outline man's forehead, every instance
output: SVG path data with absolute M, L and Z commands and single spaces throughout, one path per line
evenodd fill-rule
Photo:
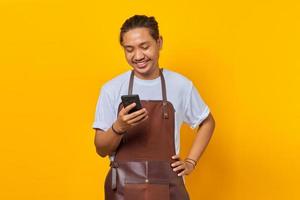
M 145 44 L 149 44 L 151 42 L 146 40 L 145 41 L 137 42 L 132 42 L 134 41 L 128 42 L 123 41 L 123 45 L 124 47 L 128 47 L 135 46 L 135 45 L 140 46 Z
M 148 28 L 136 28 L 131 30 L 130 30 L 123 35 L 123 46 L 132 45 L 140 45 L 144 43 L 150 43 L 152 38 L 153 41 L 153 39 L 149 32 Z

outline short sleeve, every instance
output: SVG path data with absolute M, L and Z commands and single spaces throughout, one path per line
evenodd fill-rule
M 184 117 L 183 121 L 188 124 L 189 124 L 192 129 L 196 128 L 196 127 L 204 121 L 209 114 L 210 113 L 210 109 L 209 108 L 203 100 L 199 93 L 193 84 L 192 84 L 188 94 L 186 97 L 185 106 Z
M 100 92 L 97 103 L 96 108 L 93 125 L 92 124 L 92 128 L 96 129 L 97 128 L 106 131 L 110 128 L 114 121 L 115 116 L 114 115 L 114 110 L 113 106 L 112 101 L 109 97 L 109 95 L 105 89 L 104 87 L 103 87 Z

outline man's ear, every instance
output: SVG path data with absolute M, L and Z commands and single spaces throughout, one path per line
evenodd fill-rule
M 161 51 L 163 44 L 163 37 L 161 36 L 159 36 L 158 40 L 157 43 L 158 41 L 158 46 Z

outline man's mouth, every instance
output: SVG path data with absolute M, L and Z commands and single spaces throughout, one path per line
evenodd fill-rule
M 139 62 L 134 63 L 139 67 L 141 68 L 146 66 L 148 64 L 149 60 L 145 60 L 147 61 Z

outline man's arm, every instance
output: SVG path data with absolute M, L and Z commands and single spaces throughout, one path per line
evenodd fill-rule
M 200 158 L 208 144 L 212 136 L 215 126 L 215 121 L 211 113 L 210 113 L 204 121 L 200 124 L 198 128 L 196 137 L 191 148 L 187 158 L 193 160 L 197 162 L 199 158 Z M 196 163 L 190 160 L 180 160 L 180 159 L 179 155 L 174 155 L 171 159 L 178 160 L 171 164 L 171 166 L 175 169 L 172 169 L 177 172 L 177 171 L 181 170 L 178 174 L 179 176 L 186 175 L 190 174 L 194 168 Z
M 130 114 L 127 113 L 131 110 L 131 109 L 135 107 L 135 103 L 133 103 L 128 106 L 124 108 L 123 107 L 119 113 L 117 120 L 113 123 L 114 130 L 118 132 L 123 134 L 116 134 L 110 127 L 107 131 L 99 130 L 101 129 L 96 129 L 94 142 L 96 148 L 96 152 L 102 157 L 104 157 L 108 155 L 112 155 L 112 153 L 116 150 L 119 145 L 121 141 L 124 133 L 131 128 L 139 124 L 148 119 L 148 113 L 145 108 L 141 109 Z
M 211 113 L 210 113 L 206 119 L 199 125 L 197 132 L 197 134 L 192 146 L 188 155 L 188 158 L 192 159 L 196 161 L 200 158 L 207 146 L 212 136 L 215 126 L 215 121 Z
M 96 149 L 97 154 L 98 154 L 102 157 L 104 157 L 108 155 L 111 155 L 117 148 L 122 139 L 123 135 L 119 135 L 115 134 L 112 130 L 112 128 L 110 128 L 106 131 L 104 131 L 100 129 L 96 129 L 95 134 L 94 142 Z

